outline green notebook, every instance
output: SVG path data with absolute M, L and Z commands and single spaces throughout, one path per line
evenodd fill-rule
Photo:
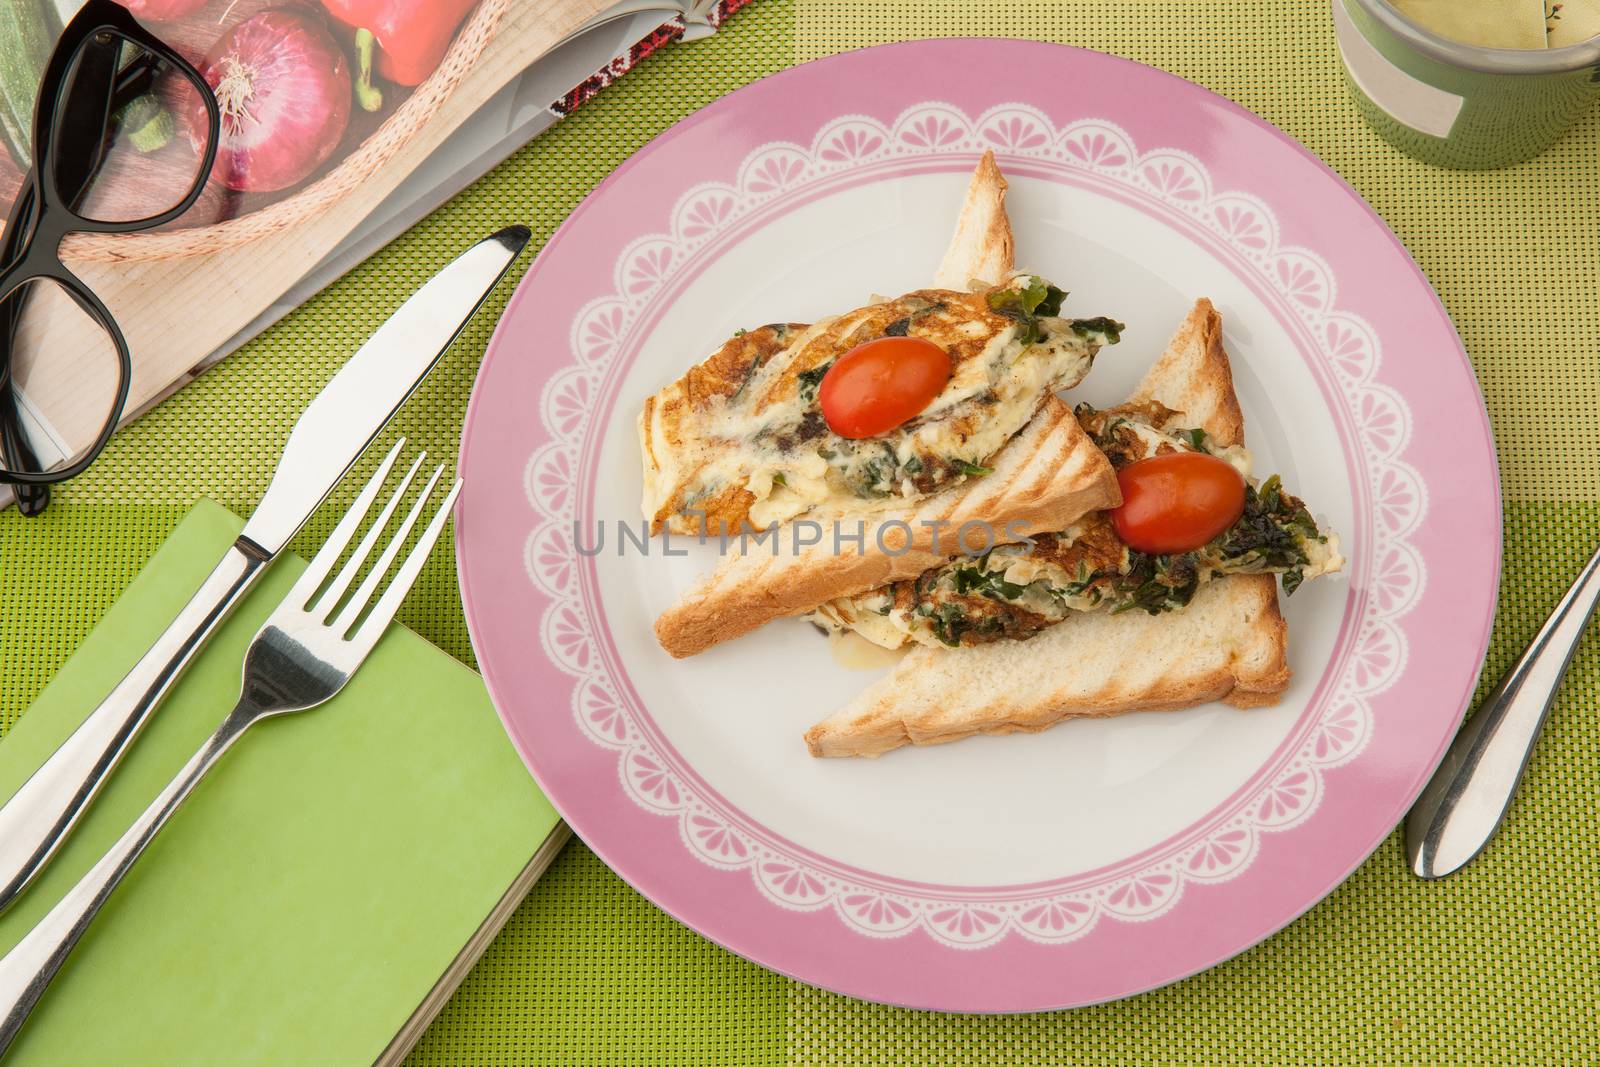
M 506 739 L 479 676 L 407 629 L 393 626 L 343 693 L 322 708 L 259 723 L 212 771 L 116 891 L 37 1007 L 4 1063 L 11 1065 L 361 1065 L 396 1061 L 404 1055 L 568 836 Z M 57 858 L 0 923 L 0 949 L 9 949 L 127 827 L 234 705 L 245 647 L 305 564 L 287 557 L 271 568 L 164 701 Z M 243 526 L 239 518 L 204 501 L 193 509 L 0 745 L 0 797 L 9 796 L 111 688 L 177 612 Z

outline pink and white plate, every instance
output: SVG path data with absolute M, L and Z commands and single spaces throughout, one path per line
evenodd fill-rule
M 587 845 L 651 900 L 707 937 L 773 970 L 859 997 L 945 1011 L 1022 1011 L 1082 1005 L 1140 992 L 1214 965 L 1278 930 L 1334 889 L 1401 819 L 1456 729 L 1486 648 L 1499 568 L 1500 515 L 1495 457 L 1480 393 L 1449 319 L 1404 249 L 1363 201 L 1301 146 L 1241 108 L 1175 77 L 1098 53 L 1017 41 L 943 40 L 876 48 L 802 66 L 727 96 L 664 133 L 604 181 L 542 250 L 502 320 L 478 380 L 463 440 L 458 562 L 475 649 L 505 726 L 543 788 Z M 1295 683 L 1279 707 L 1243 712 L 1220 706 L 1069 723 L 1040 735 L 982 738 L 865 761 L 813 760 L 800 733 L 875 677 L 839 665 L 809 626 L 787 621 L 682 663 L 657 648 L 650 622 L 715 557 L 715 545 L 616 554 L 615 521 L 638 521 L 640 478 L 633 421 L 642 401 L 741 326 L 807 319 L 929 283 L 975 159 L 993 148 L 1008 179 L 1019 261 L 1071 289 L 1070 312 L 1121 318 L 1130 328 L 1072 397 L 1105 404 L 1124 398 L 1198 295 L 1220 306 L 1259 471 L 1277 472 L 1344 536 L 1348 577 L 1311 583 L 1286 602 Z M 609 537 L 600 556 L 575 552 L 575 528 L 590 546 L 602 521 Z

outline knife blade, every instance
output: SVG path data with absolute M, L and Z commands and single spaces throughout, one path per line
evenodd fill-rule
M 526 227 L 512 225 L 477 243 L 423 284 L 350 358 L 300 417 L 291 432 L 268 489 L 237 540 L 169 626 L 103 701 L 0 809 L 0 911 L 12 903 L 55 854 L 154 709 L 214 629 L 284 547 L 432 369 L 511 266 L 532 235 Z

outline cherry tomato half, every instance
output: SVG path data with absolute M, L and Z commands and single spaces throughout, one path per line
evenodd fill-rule
M 1118 536 L 1133 549 L 1152 554 L 1177 554 L 1202 547 L 1239 520 L 1245 504 L 1245 480 L 1233 466 L 1218 458 L 1203 453 L 1179 451 L 1155 456 L 1129 464 L 1117 473 L 1124 503 L 1110 513 Z
M 928 340 L 906 335 L 878 339 L 856 346 L 838 358 L 820 382 L 818 397 L 823 416 L 829 427 L 842 438 L 859 439 L 885 434 L 919 414 L 943 389 L 951 375 L 950 357 L 942 347 Z

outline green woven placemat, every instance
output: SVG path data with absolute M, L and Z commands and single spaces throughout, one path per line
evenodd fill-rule
M 513 220 L 529 222 L 542 240 L 600 178 L 671 122 L 760 75 L 843 49 L 918 36 L 968 33 L 1031 37 L 1103 49 L 1171 70 L 1233 98 L 1298 137 L 1350 180 L 1398 231 L 1442 294 L 1472 354 L 1496 428 L 1507 500 L 1505 579 L 1487 673 L 1495 677 L 1529 638 L 1600 535 L 1600 115 L 1592 117 L 1540 160 L 1487 175 L 1444 172 L 1402 158 L 1363 126 L 1343 92 L 1326 3 L 1313 0 L 1110 0 L 913 3 L 848 0 L 758 0 L 709 40 L 665 49 L 349 276 L 121 436 L 91 472 L 65 488 L 41 521 L 0 515 L 0 725 L 12 723 L 194 499 L 208 495 L 243 513 L 256 503 L 292 419 L 354 346 L 427 274 L 474 237 Z M 679 927 L 614 877 L 580 844 L 568 848 L 420 1043 L 412 1064 L 1098 1064 L 1588 1064 L 1600 1062 L 1596 788 L 1600 646 L 1591 633 L 1539 749 L 1504 835 L 1467 871 L 1437 885 L 1407 875 L 1393 838 L 1326 902 L 1270 941 L 1199 977 L 1121 1003 L 1067 1013 L 1007 1018 L 936 1016 L 858 1004 L 763 972 Z M 395 431 L 449 459 L 493 317 L 483 316 L 395 422 Z M 465 660 L 471 658 L 449 554 L 440 551 L 404 611 L 404 622 Z M 325 509 L 298 544 L 313 549 L 332 522 Z

